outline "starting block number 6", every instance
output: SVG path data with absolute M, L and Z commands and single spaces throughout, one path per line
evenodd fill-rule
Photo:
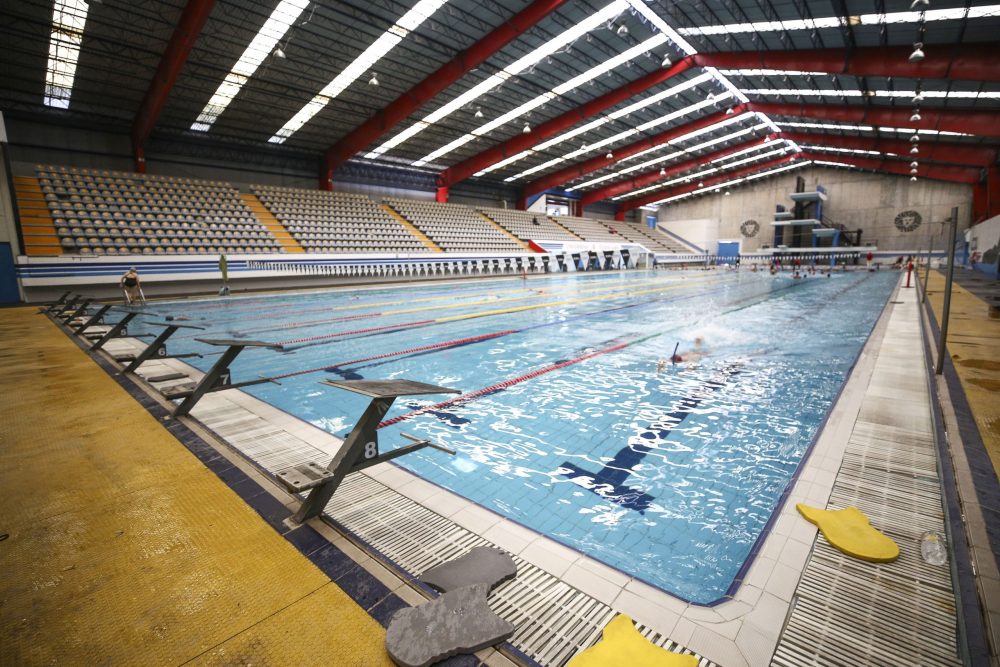
M 372 441 L 365 444 L 363 456 L 365 460 L 375 458 L 379 455 L 377 443 L 378 442 Z

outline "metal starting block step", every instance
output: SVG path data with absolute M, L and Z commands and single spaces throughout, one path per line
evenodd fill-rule
M 156 375 L 147 376 L 144 378 L 147 382 L 152 383 L 163 382 L 180 379 L 184 379 L 190 377 L 185 374 L 180 372 L 174 372 Z
M 290 492 L 299 492 L 311 489 L 322 484 L 334 476 L 333 472 L 314 462 L 308 462 L 277 473 L 277 480 Z
M 165 387 L 160 390 L 163 396 L 169 399 L 184 398 L 189 397 L 194 390 L 196 385 L 192 383 L 186 383 L 169 387 Z
M 121 354 L 117 354 L 113 356 L 114 360 L 118 362 L 130 362 L 134 360 L 136 355 L 133 353 L 123 353 Z

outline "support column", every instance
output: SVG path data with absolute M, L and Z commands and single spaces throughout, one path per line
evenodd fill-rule
M 319 189 L 328 191 L 333 190 L 333 167 L 330 163 L 330 159 L 323 157 L 323 163 L 319 170 Z
M 134 169 L 135 173 L 146 174 L 146 162 L 145 158 L 144 147 L 140 145 L 133 145 L 134 159 Z
M 447 186 L 439 186 L 436 190 L 436 195 L 435 200 L 439 203 L 448 203 L 449 189 Z
M 615 213 L 614 219 L 617 221 L 624 222 L 625 220 L 625 212 L 622 208 L 618 208 Z
M 988 169 L 986 181 L 987 217 L 992 217 L 1000 214 L 1000 167 L 993 166 Z
M 973 224 L 984 220 L 989 217 L 988 176 L 987 177 L 987 182 L 976 183 L 972 185 L 972 190 L 973 196 L 972 203 L 971 220 Z

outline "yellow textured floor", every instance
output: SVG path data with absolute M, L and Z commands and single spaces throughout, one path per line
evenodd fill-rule
M 391 665 L 384 649 L 384 629 L 195 458 L 44 316 L 29 308 L 0 310 L 0 534 L 10 534 L 0 545 L 0 664 L 174 665 L 194 660 L 203 664 L 276 664 Z
M 982 439 L 996 471 L 1000 474 L 1000 319 L 990 318 L 988 303 L 962 287 L 955 282 L 953 288 L 949 326 L 948 348 L 972 411 Z M 932 270 L 929 279 L 928 299 L 940 324 L 942 314 L 945 279 L 942 273 Z

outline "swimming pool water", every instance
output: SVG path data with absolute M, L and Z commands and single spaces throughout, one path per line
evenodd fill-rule
M 209 328 L 197 337 L 240 337 L 286 343 L 287 351 L 247 349 L 233 365 L 233 381 L 324 368 L 244 390 L 334 434 L 345 436 L 368 401 L 363 397 L 317 384 L 325 378 L 407 378 L 462 390 L 458 399 L 448 395 L 398 399 L 388 416 L 380 435 L 383 452 L 403 442 L 400 431 L 426 437 L 457 450 L 455 458 L 429 448 L 396 461 L 414 473 L 681 598 L 706 605 L 727 595 L 807 450 L 891 292 L 897 276 L 890 273 L 847 273 L 796 280 L 741 270 L 614 273 L 488 280 L 383 289 L 344 290 L 155 304 L 156 310 Z M 171 338 L 170 353 L 209 350 L 183 331 Z M 667 364 L 676 344 L 686 359 L 702 338 L 700 361 Z M 206 370 L 215 357 L 192 361 Z

